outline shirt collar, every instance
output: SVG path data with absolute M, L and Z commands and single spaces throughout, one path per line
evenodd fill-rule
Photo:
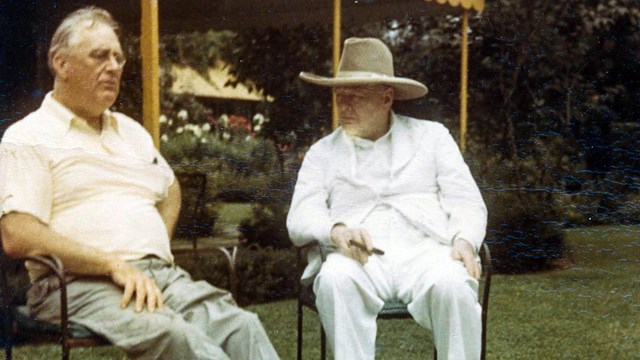
M 45 97 L 42 104 L 42 109 L 52 116 L 55 120 L 53 123 L 54 128 L 64 135 L 73 127 L 82 126 L 88 126 L 86 120 L 76 115 L 69 109 L 62 104 L 53 97 L 53 92 L 49 92 Z M 118 130 L 118 120 L 114 113 L 108 109 L 102 114 L 103 130 L 104 131 L 112 129 L 117 132 Z

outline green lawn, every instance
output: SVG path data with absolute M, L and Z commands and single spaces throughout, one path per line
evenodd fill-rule
M 246 218 L 250 218 L 253 216 L 252 209 L 252 203 L 217 203 L 214 207 L 218 212 L 218 222 L 217 226 L 235 227 L 240 224 L 240 222 Z
M 613 226 L 567 230 L 566 241 L 575 265 L 568 270 L 522 275 L 494 275 L 489 310 L 488 359 L 640 359 L 640 227 Z M 410 321 L 388 320 L 379 322 L 378 343 L 379 359 L 429 359 L 432 353 L 431 334 Z M 248 307 L 260 316 L 276 348 L 283 359 L 295 359 L 296 311 L 295 300 L 279 302 Z M 306 311 L 304 358 L 319 359 L 319 323 L 315 314 Z M 119 359 L 125 356 L 115 348 L 107 347 L 95 349 L 73 349 L 72 359 Z M 58 355 L 58 347 L 19 347 L 15 352 L 15 359 L 51 359 Z

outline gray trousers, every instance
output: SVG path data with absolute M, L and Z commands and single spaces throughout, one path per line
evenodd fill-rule
M 163 261 L 153 257 L 131 262 L 148 276 L 154 279 L 164 295 L 164 308 L 150 314 L 146 309 L 138 314 L 134 310 L 135 297 L 126 309 L 119 307 L 123 290 L 105 277 L 80 277 L 70 279 L 67 290 L 70 321 L 82 325 L 107 339 L 115 345 L 125 350 L 129 357 L 137 359 L 262 359 L 272 360 L 279 358 L 257 316 L 236 306 L 230 294 L 203 281 L 193 281 L 188 273 L 179 267 L 168 265 Z M 60 300 L 57 279 L 51 275 L 33 283 L 28 294 L 28 302 L 30 313 L 45 321 L 60 322 Z

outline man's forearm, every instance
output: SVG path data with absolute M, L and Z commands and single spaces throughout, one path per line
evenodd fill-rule
M 110 275 L 114 267 L 121 261 L 115 255 L 107 253 L 95 248 L 86 246 L 74 240 L 68 238 L 54 231 L 32 215 L 20 213 L 11 213 L 2 217 L 0 221 L 0 228 L 2 232 L 2 244 L 7 255 L 14 258 L 23 258 L 27 256 L 50 255 L 58 257 L 63 263 L 66 269 L 74 274 L 87 275 Z

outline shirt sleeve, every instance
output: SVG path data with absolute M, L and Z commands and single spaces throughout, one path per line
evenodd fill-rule
M 306 155 L 299 173 L 287 219 L 287 226 L 291 240 L 294 244 L 301 246 L 310 242 L 316 240 L 325 245 L 331 244 L 330 235 L 330 231 L 334 224 L 330 218 L 328 203 L 328 191 L 324 183 L 324 171 L 323 167 L 327 162 L 322 158 L 321 153 L 312 147 Z
M 449 215 L 448 232 L 455 235 L 451 238 L 461 238 L 470 241 L 477 251 L 482 243 L 486 234 L 487 216 L 487 210 L 477 185 L 473 178 L 469 169 L 456 143 L 448 131 L 443 127 L 436 146 L 437 182 L 440 189 L 440 200 L 442 208 Z
M 0 216 L 13 212 L 25 213 L 34 216 L 47 225 L 50 221 L 53 196 L 51 175 L 49 163 L 45 156 L 43 147 L 3 141 L 0 145 Z
M 176 181 L 175 173 L 174 173 L 173 169 L 163 156 L 159 150 L 153 146 L 153 150 L 151 150 L 155 153 L 154 160 L 155 158 L 158 165 L 166 168 L 170 177 L 167 188 L 165 190 L 165 196 L 167 195 L 169 187 Z

